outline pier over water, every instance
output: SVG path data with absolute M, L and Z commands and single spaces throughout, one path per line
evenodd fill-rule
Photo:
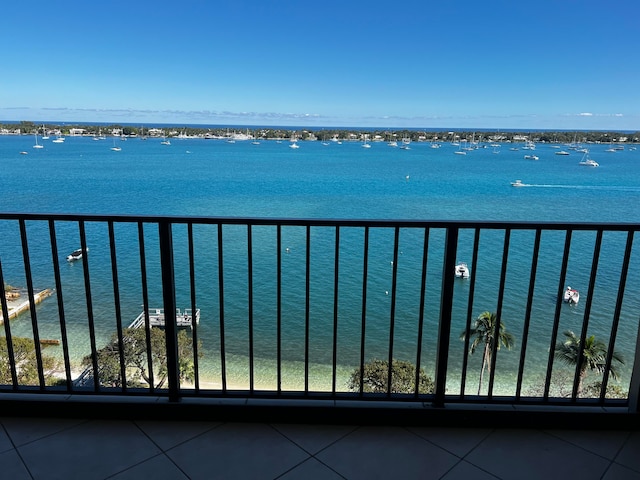
M 176 309 L 176 319 L 178 328 L 193 328 L 193 318 L 192 309 L 186 308 L 183 312 L 179 309 Z M 149 311 L 149 316 L 150 326 L 152 327 L 165 328 L 165 316 L 164 309 L 160 308 L 156 308 Z M 129 328 L 139 328 L 145 324 L 145 312 L 143 310 L 129 326 Z M 195 316 L 195 320 L 196 324 L 199 324 L 200 316 L 200 309 L 196 309 Z

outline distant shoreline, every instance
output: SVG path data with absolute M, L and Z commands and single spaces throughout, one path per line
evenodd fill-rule
M 530 141 L 542 143 L 566 144 L 571 143 L 615 143 L 634 144 L 640 142 L 640 131 L 529 129 L 524 129 L 414 128 L 333 127 L 256 126 L 238 125 L 188 125 L 155 123 L 147 125 L 128 123 L 86 122 L 71 123 L 65 122 L 4 121 L 0 123 L 0 135 L 18 136 L 29 135 L 55 135 L 89 137 L 106 136 L 145 138 L 187 138 L 253 140 L 284 140 L 293 139 L 307 141 L 361 141 L 365 139 L 369 141 L 387 142 L 403 140 L 415 142 L 433 142 L 444 143 L 457 141 L 495 143 L 501 142 L 514 143 Z
M 187 128 L 207 130 L 212 129 L 234 129 L 240 131 L 263 129 L 296 131 L 307 130 L 317 132 L 325 130 L 358 131 L 372 132 L 377 131 L 386 131 L 397 132 L 406 131 L 435 133 L 442 132 L 474 132 L 482 133 L 493 132 L 512 133 L 516 134 L 527 133 L 555 132 L 562 133 L 599 132 L 621 134 L 640 134 L 640 130 L 591 129 L 541 128 L 518 128 L 480 127 L 476 128 L 443 126 L 439 127 L 402 127 L 380 126 L 355 126 L 335 125 L 313 126 L 242 124 L 216 124 L 145 122 L 120 122 L 58 121 L 54 120 L 44 121 L 38 121 L 0 120 L 0 127 L 26 123 L 38 126 L 53 126 L 69 128 L 76 127 L 98 127 L 121 126 L 152 128 L 161 128 L 165 129 L 172 128 L 178 129 Z

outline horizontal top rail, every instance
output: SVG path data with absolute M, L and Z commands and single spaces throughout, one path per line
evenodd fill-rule
M 67 221 L 102 222 L 157 223 L 168 222 L 174 224 L 215 224 L 238 225 L 271 226 L 280 225 L 284 226 L 341 227 L 369 227 L 444 228 L 457 227 L 463 229 L 468 228 L 529 230 L 533 229 L 552 230 L 574 230 L 595 231 L 599 230 L 620 231 L 640 231 L 640 223 L 624 222 L 599 223 L 587 222 L 491 221 L 457 220 L 361 219 L 288 218 L 248 217 L 184 216 L 155 216 L 96 214 L 27 213 L 0 212 L 0 220 L 11 220 L 40 221 L 44 220 Z

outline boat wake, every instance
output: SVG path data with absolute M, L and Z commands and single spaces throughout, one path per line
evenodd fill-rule
M 551 188 L 572 189 L 600 190 L 622 191 L 640 192 L 640 186 L 617 186 L 595 185 L 573 185 L 551 184 L 531 184 L 521 183 L 517 185 L 520 187 Z

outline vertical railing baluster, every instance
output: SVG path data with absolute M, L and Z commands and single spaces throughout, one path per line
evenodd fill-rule
M 618 328 L 626 284 L 633 243 L 634 231 L 628 231 L 623 261 L 622 264 L 616 303 L 612 322 L 611 331 L 607 353 L 605 366 L 601 388 L 600 397 L 600 403 L 604 403 L 611 365 L 612 364 L 614 349 L 616 341 Z M 638 391 L 629 390 L 629 401 L 630 405 L 638 401 Z M 637 411 L 637 402 L 634 407 L 630 408 L 631 411 Z M 635 372 L 632 372 L 632 377 Z
M 196 393 L 198 393 L 200 385 L 199 378 L 199 358 L 198 335 L 199 326 L 197 320 L 196 286 L 195 281 L 195 259 L 193 233 L 193 223 L 189 222 L 187 226 L 188 234 L 189 267 L 190 289 L 191 315 L 192 347 L 193 351 L 194 373 L 194 388 Z
M 13 347 L 12 335 L 10 325 L 9 313 L 6 295 L 2 264 L 0 259 L 0 303 L 2 310 L 3 322 L 5 333 L 5 338 L 7 349 L 7 354 L 9 362 L 10 371 L 12 382 L 12 388 L 14 391 L 18 390 L 17 372 Z
M 150 393 L 154 393 L 155 389 L 151 343 L 151 329 L 149 312 L 148 289 L 146 265 L 146 259 L 144 233 L 144 227 L 142 222 L 138 222 L 138 237 L 140 261 L 141 283 L 143 306 L 144 321 L 146 340 L 147 365 L 149 380 L 149 387 Z
M 480 229 L 476 228 L 474 234 L 472 260 L 470 270 L 470 284 L 468 298 L 466 324 L 464 341 L 463 360 L 461 380 L 461 398 L 464 399 L 466 387 L 466 379 L 469 355 L 471 322 L 472 322 L 476 279 L 476 273 L 478 269 L 477 263 L 480 237 Z
M 420 377 L 422 349 L 424 322 L 424 313 L 426 293 L 426 286 L 428 259 L 429 239 L 430 231 L 428 227 L 424 228 L 423 252 L 421 268 L 420 298 L 419 303 L 418 328 L 417 343 L 416 362 L 415 385 L 415 398 L 417 399 L 420 393 L 419 389 L 420 385 Z
M 454 273 L 456 261 L 459 227 L 455 226 L 449 226 L 446 230 L 444 257 L 442 279 L 442 284 L 440 308 L 440 315 L 438 329 L 436 366 L 435 373 L 435 395 L 433 405 L 436 407 L 444 407 L 444 403 L 446 392 L 446 385 L 448 362 L 448 358 L 451 329 L 453 297 L 455 273 Z
M 218 222 L 217 229 L 218 255 L 218 270 L 219 292 L 219 316 L 220 338 L 221 377 L 222 388 L 222 392 L 226 394 L 227 390 L 226 369 L 225 333 L 225 321 L 224 298 L 224 281 L 223 258 L 223 231 L 222 224 Z
M 282 303 L 282 259 L 281 226 L 279 223 L 277 226 L 277 239 L 276 243 L 277 253 L 277 279 L 276 281 L 277 325 L 277 392 L 281 394 L 282 384 Z
M 571 244 L 572 230 L 568 229 L 565 235 L 565 242 L 561 269 L 556 298 L 556 306 L 549 350 L 548 362 L 543 395 L 544 400 L 548 401 L 552 373 L 557 339 L 560 320 L 560 316 L 563 299 L 564 284 L 566 279 L 566 274 Z
M 520 399 L 521 395 L 524 369 L 527 349 L 533 299 L 535 288 L 535 284 L 537 271 L 539 251 L 541 236 L 541 229 L 537 227 L 536 231 L 532 256 L 528 293 L 521 345 L 521 349 L 516 388 L 516 402 Z
M 57 242 L 54 219 L 48 221 L 49 226 L 50 242 L 55 283 L 56 287 L 56 295 L 58 307 L 63 354 L 63 358 L 65 369 L 65 376 L 67 391 L 72 391 L 73 385 L 71 375 L 71 370 L 65 313 L 63 300 L 62 287 L 58 254 Z
M 89 269 L 89 262 L 87 252 L 87 244 L 84 220 L 78 221 L 81 249 L 83 255 L 82 260 L 85 291 L 85 297 L 87 309 L 87 316 L 90 338 L 91 358 L 94 383 L 94 391 L 97 392 L 100 390 L 99 365 L 98 366 L 94 317 L 93 312 L 91 288 Z
M 108 232 L 109 236 L 112 278 L 115 309 L 117 336 L 118 346 L 120 357 L 120 373 L 122 380 L 122 389 L 125 394 L 127 390 L 126 369 L 126 363 L 124 347 L 121 309 L 118 278 L 117 261 L 114 226 L 113 221 L 108 221 Z
M 393 373 L 393 349 L 395 337 L 395 313 L 396 297 L 397 281 L 398 259 L 399 227 L 396 226 L 394 230 L 394 242 L 392 276 L 391 298 L 390 315 L 390 319 L 388 357 L 388 363 L 387 396 L 391 396 Z
M 337 340 L 338 332 L 338 302 L 339 272 L 339 257 L 340 235 L 340 227 L 336 225 L 335 230 L 334 264 L 334 288 L 333 297 L 334 301 L 333 306 L 333 334 L 332 357 L 332 394 L 336 395 L 337 379 Z
M 583 357 L 589 322 L 597 272 L 602 239 L 603 230 L 598 230 L 596 236 L 596 240 L 594 252 L 592 260 L 592 264 L 589 282 L 588 292 L 583 319 L 583 321 L 578 349 L 578 359 L 582 359 Z M 582 362 L 578 361 L 576 364 L 571 400 L 575 402 L 578 394 L 578 388 L 580 381 L 580 369 Z
M 304 373 L 304 390 L 305 394 L 309 394 L 309 372 L 310 350 L 310 277 L 311 271 L 310 267 L 311 261 L 311 254 L 310 250 L 311 246 L 310 240 L 311 230 L 310 225 L 306 225 L 306 232 L 305 273 L 305 341 L 304 354 L 305 358 Z
M 249 346 L 249 384 L 250 392 L 253 394 L 255 386 L 254 357 L 254 317 L 253 294 L 253 277 L 252 228 L 252 224 L 247 224 L 247 262 L 248 268 L 247 277 L 248 299 L 248 312 Z
M 180 395 L 180 379 L 178 351 L 175 286 L 173 250 L 172 225 L 169 220 L 164 220 L 159 222 L 159 240 L 164 313 L 165 319 L 165 333 L 167 361 L 166 361 L 169 402 L 175 402 L 179 401 Z
M 488 392 L 488 398 L 492 400 L 493 394 L 493 389 L 495 378 L 495 374 L 497 358 L 497 353 L 500 346 L 500 328 L 502 321 L 502 310 L 504 298 L 504 292 L 506 277 L 511 230 L 508 227 L 505 231 L 500 280 L 498 296 L 496 312 L 496 321 L 494 326 L 492 351 Z
M 365 226 L 364 234 L 363 257 L 362 295 L 361 322 L 360 363 L 359 396 L 363 396 L 364 382 L 365 347 L 366 342 L 367 294 L 368 266 L 369 246 L 369 226 Z
M 30 308 L 30 312 L 32 323 L 32 329 L 39 383 L 40 389 L 44 391 L 45 383 L 40 342 L 39 339 L 39 333 L 36 310 L 36 305 L 33 288 L 33 282 L 30 263 L 30 259 L 25 221 L 22 218 L 19 222 L 21 238 L 24 265 Z

